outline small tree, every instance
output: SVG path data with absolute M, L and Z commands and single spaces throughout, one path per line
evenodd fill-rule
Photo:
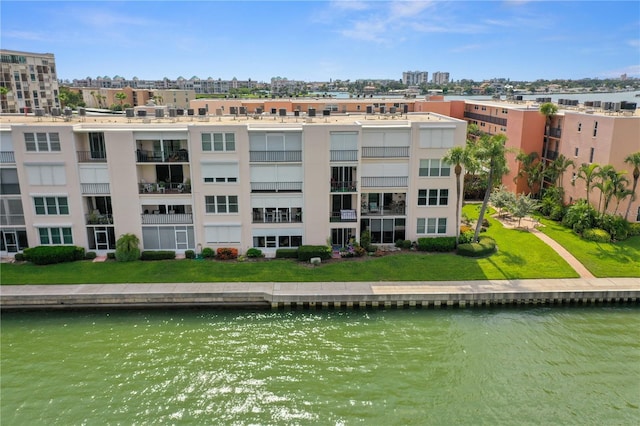
M 510 210 L 513 215 L 518 218 L 518 228 L 520 225 L 521 219 L 526 216 L 529 215 L 538 208 L 539 204 L 537 200 L 533 199 L 528 195 L 520 194 L 510 206 Z
M 116 249 L 115 254 L 116 260 L 124 262 L 138 260 L 140 257 L 139 240 L 137 236 L 133 234 L 124 234 L 116 241 Z
M 490 201 L 493 206 L 499 210 L 499 216 L 503 216 L 503 211 L 511 206 L 516 202 L 516 198 L 515 194 L 509 191 L 505 187 L 501 185 L 492 192 L 490 196 Z
M 120 104 L 120 109 L 121 111 L 125 108 L 124 107 L 123 103 L 126 98 L 127 100 L 127 94 L 123 92 L 119 92 L 115 94 L 115 98 L 119 100 Z
M 640 177 L 640 151 L 632 154 L 625 158 L 625 162 L 633 167 L 632 177 L 633 175 L 633 185 L 631 191 L 631 197 L 627 208 L 625 214 L 625 219 L 628 219 L 629 213 L 630 213 L 631 205 L 636 198 L 636 191 Z

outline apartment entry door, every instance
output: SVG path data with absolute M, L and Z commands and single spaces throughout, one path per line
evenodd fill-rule
M 176 243 L 176 249 L 179 250 L 187 250 L 188 248 L 188 241 L 187 230 L 185 229 L 176 229 L 175 231 Z
M 18 253 L 18 240 L 16 231 L 9 231 L 3 231 L 3 239 L 4 247 L 8 253 Z
M 109 250 L 109 240 L 107 231 L 104 227 L 100 228 L 94 228 L 94 233 L 96 244 L 96 250 Z

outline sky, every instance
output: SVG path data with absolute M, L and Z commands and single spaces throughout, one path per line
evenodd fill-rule
M 640 77 L 640 1 L 622 1 L 421 1 L 108 1 L 2 1 L 0 5 L 0 45 L 2 49 L 55 54 L 59 80 L 102 76 L 147 79 L 190 77 L 269 81 L 273 77 L 310 81 L 373 79 L 401 79 L 403 71 L 428 71 L 430 80 L 434 71 L 449 72 L 452 80 L 506 78 L 516 82 L 543 79 L 619 78 L 624 72 L 630 77 Z

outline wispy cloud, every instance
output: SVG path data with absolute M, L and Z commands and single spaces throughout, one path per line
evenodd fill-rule
M 50 35 L 42 32 L 27 31 L 9 30 L 3 30 L 2 35 L 3 38 L 12 39 L 22 40 L 37 41 L 45 41 L 50 40 Z

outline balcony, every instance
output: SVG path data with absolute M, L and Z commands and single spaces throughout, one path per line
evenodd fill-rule
M 110 194 L 110 183 L 81 183 L 81 188 L 82 194 Z
M 560 128 L 551 128 L 550 127 L 548 136 L 555 138 L 561 138 L 562 129 Z
M 357 161 L 358 155 L 358 150 L 330 150 L 330 162 L 347 161 L 353 162 Z
M 474 120 L 486 122 L 504 127 L 508 126 L 507 125 L 507 119 L 505 118 L 498 117 L 482 114 L 475 113 L 467 111 L 464 112 L 464 117 Z
M 191 194 L 191 185 L 183 183 L 163 183 L 139 183 L 138 186 L 139 186 L 138 190 L 139 194 Z
M 110 214 L 106 214 L 96 212 L 85 215 L 86 223 L 88 225 L 113 225 L 113 216 Z
M 357 181 L 332 181 L 331 184 L 331 192 L 356 192 L 357 190 Z
M 397 176 L 395 177 L 362 177 L 361 184 L 361 188 L 384 187 L 407 187 L 408 183 L 408 177 L 404 176 Z
M 106 162 L 107 160 L 106 156 L 106 152 L 102 151 L 77 151 L 78 162 L 82 163 L 89 162 Z
M 302 182 L 251 182 L 251 191 L 254 192 L 301 192 L 303 184 Z
M 272 211 L 266 211 L 266 212 L 254 210 L 252 223 L 302 223 L 302 212 L 300 211 L 295 212 L 283 211 L 278 212 Z
M 362 147 L 362 158 L 409 158 L 409 147 Z
M 0 163 L 15 163 L 15 158 L 14 151 L 0 151 Z
M 162 214 L 156 213 L 154 214 L 141 214 L 142 224 L 145 225 L 157 224 L 161 225 L 168 224 L 193 224 L 193 213 L 176 213 Z
M 156 151 L 142 150 L 138 149 L 136 152 L 136 161 L 140 163 L 161 163 L 184 162 L 188 162 L 189 160 L 188 150 L 182 149 L 175 151 L 161 152 L 163 151 Z
M 381 208 L 369 205 L 370 206 L 363 206 L 361 213 L 362 216 L 397 216 L 399 215 L 404 216 L 406 213 L 406 208 L 405 204 L 401 202 L 397 202 L 382 206 Z
M 250 162 L 302 162 L 302 151 L 250 151 Z
M 330 218 L 330 222 L 357 222 L 357 217 L 356 210 L 341 210 L 337 212 L 331 212 Z
M 23 214 L 17 214 L 15 215 L 8 214 L 4 215 L 0 215 L 0 225 L 7 226 L 25 225 L 25 219 Z

